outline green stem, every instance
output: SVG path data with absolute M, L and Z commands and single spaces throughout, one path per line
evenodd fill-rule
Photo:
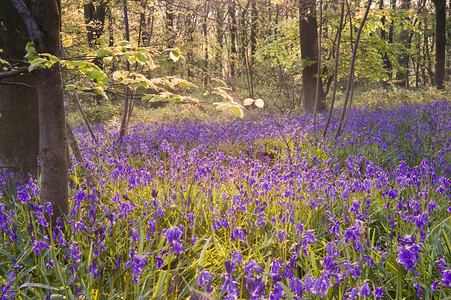
M 396 295 L 396 300 L 401 300 L 402 298 L 403 287 L 402 284 L 403 274 L 403 270 L 401 264 L 398 264 L 397 284 Z

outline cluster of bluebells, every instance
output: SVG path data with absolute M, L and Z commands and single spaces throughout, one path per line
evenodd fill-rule
M 344 299 L 382 299 L 395 288 L 396 280 L 387 280 L 386 275 L 396 278 L 397 266 L 402 267 L 409 278 L 406 295 L 421 295 L 425 286 L 434 297 L 451 291 L 451 253 L 428 251 L 437 231 L 450 233 L 447 227 L 435 228 L 451 215 L 451 113 L 451 104 L 439 102 L 425 106 L 407 106 L 381 112 L 356 111 L 351 114 L 345 134 L 337 140 L 337 148 L 332 148 L 319 141 L 320 127 L 312 127 L 311 117 L 263 118 L 257 121 L 237 121 L 230 124 L 201 123 L 139 125 L 120 141 L 115 128 L 97 127 L 99 143 L 93 142 L 82 128 L 77 133 L 83 150 L 85 169 L 100 180 L 95 186 L 71 183 L 70 209 L 67 219 L 58 221 L 49 232 L 41 229 L 49 226 L 46 216 L 53 214 L 51 204 L 38 205 L 40 192 L 35 179 L 17 187 L 12 200 L 0 202 L 0 230 L 5 237 L 4 244 L 11 251 L 26 238 L 32 248 L 32 262 L 39 258 L 52 275 L 56 266 L 64 266 L 71 275 L 69 286 L 77 295 L 87 292 L 82 273 L 97 284 L 118 290 L 125 289 L 120 284 L 132 279 L 135 285 L 157 283 L 164 272 L 172 272 L 164 293 L 186 293 L 179 298 L 270 299 L 328 297 L 341 286 Z M 7 272 L 0 275 L 8 284 L 0 286 L 4 295 L 12 295 L 25 282 L 15 282 L 11 275 L 27 269 L 28 264 L 0 253 L 0 260 L 10 261 Z M 426 270 L 419 257 L 430 255 L 435 264 L 433 272 Z M 1 171 L 0 186 L 5 188 L 9 173 Z M 293 147 L 288 150 L 275 141 L 292 140 Z M 113 288 L 107 279 L 121 277 Z M 70 171 L 76 175 L 80 164 L 75 163 Z M 26 221 L 20 210 L 25 210 L 32 221 Z M 438 242 L 447 243 L 442 234 Z M 427 278 L 428 282 L 418 282 L 418 278 Z M 189 282 L 190 288 L 180 288 Z

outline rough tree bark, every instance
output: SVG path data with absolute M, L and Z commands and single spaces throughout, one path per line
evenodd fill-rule
M 436 10 L 436 41 L 435 74 L 435 83 L 438 89 L 444 89 L 445 69 L 446 47 L 446 0 L 433 0 Z
M 306 112 L 313 113 L 315 108 L 316 91 L 318 62 L 317 63 L 318 53 L 318 39 L 316 13 L 316 0 L 299 0 L 300 36 L 301 59 L 307 62 L 307 66 L 304 67 L 302 71 L 303 91 L 303 105 Z M 322 83 L 320 83 L 317 111 L 323 111 L 325 108 L 325 95 L 323 90 Z
M 29 86 L 35 86 L 35 79 L 30 73 L 2 79 L 0 82 L 0 169 L 5 167 L 17 174 L 29 174 L 36 177 L 38 173 L 37 160 L 39 149 L 39 129 L 38 98 L 36 89 Z M 29 39 L 27 29 L 24 23 L 14 7 L 9 1 L 0 1 L 0 23 L 3 25 L 0 29 L 0 49 L 3 49 L 2 58 L 6 60 L 13 65 L 17 65 L 19 61 L 23 60 L 25 53 L 25 47 Z
M 51 218 L 52 223 L 55 223 L 58 217 L 68 212 L 68 174 L 66 126 L 63 89 L 60 64 L 56 63 L 50 69 L 41 69 L 33 71 L 36 81 L 39 106 L 39 132 L 40 136 L 39 155 L 41 170 L 41 203 L 51 202 L 54 214 Z M 29 34 L 39 53 L 49 53 L 61 58 L 60 35 L 60 1 L 36 0 L 32 1 L 32 14 L 21 0 L 10 0 L 26 24 Z

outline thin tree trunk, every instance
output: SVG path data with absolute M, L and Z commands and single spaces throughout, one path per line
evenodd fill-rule
M 400 41 L 404 48 L 401 53 L 400 60 L 399 58 L 399 63 L 403 70 L 398 70 L 396 78 L 400 86 L 409 87 L 409 51 L 410 47 L 409 38 L 410 32 L 407 30 L 402 30 L 400 34 Z M 401 0 L 401 9 L 405 14 L 410 8 L 410 0 Z M 410 22 L 410 19 L 406 17 L 404 23 Z M 400 26 L 405 26 L 402 22 Z
M 344 19 L 344 8 L 345 0 L 342 0 L 340 22 L 338 30 L 337 42 L 335 56 L 334 77 L 334 84 L 332 98 L 326 123 L 323 133 L 323 137 L 325 138 L 327 133 L 328 128 L 330 124 L 331 119 L 333 112 L 335 101 L 336 94 L 338 83 L 338 69 L 340 49 L 341 39 L 341 35 L 343 27 Z
M 126 135 L 127 131 L 127 121 L 130 102 L 129 99 L 129 88 L 126 86 L 124 89 L 124 102 L 122 115 L 120 128 L 119 135 L 121 139 Z M 128 13 L 127 4 L 127 0 L 123 0 L 124 26 L 125 24 L 125 37 L 126 41 L 130 41 L 129 30 Z M 130 73 L 130 64 L 127 59 L 126 62 L 126 71 Z
M 74 99 L 81 115 L 86 125 L 91 136 L 96 143 L 98 142 L 96 137 L 84 111 L 79 100 L 78 93 L 77 95 L 76 89 L 72 89 Z M 70 84 L 74 85 L 74 76 L 73 74 L 69 72 L 69 80 Z M 62 57 L 63 59 L 67 59 L 66 52 L 65 54 L 65 50 L 62 46 Z
M 317 72 L 316 93 L 315 97 L 314 114 L 313 123 L 316 127 L 317 115 L 319 99 L 320 89 L 322 86 L 321 73 L 321 69 L 322 37 L 323 13 L 323 2 L 324 1 L 320 0 L 319 4 L 320 6 L 320 12 L 319 27 L 318 48 L 318 65 Z
M 391 62 L 388 56 L 387 52 L 383 53 L 382 52 L 382 56 L 384 65 L 388 79 L 391 79 L 390 76 L 392 68 Z M 381 23 L 382 27 L 381 32 L 381 38 L 385 43 L 386 41 L 387 36 L 385 28 L 386 23 L 386 19 L 385 14 L 381 19 Z M 380 0 L 379 8 L 381 12 L 382 11 L 384 10 L 384 0 Z M 388 87 L 388 80 L 382 79 L 382 83 L 384 87 Z
M 344 119 L 347 112 L 348 103 L 349 101 L 349 111 L 352 103 L 352 97 L 349 96 L 353 93 L 354 73 L 355 62 L 357 54 L 357 50 L 361 34 L 362 31 L 369 13 L 370 8 L 371 6 L 372 0 L 369 0 L 367 6 L 365 13 L 357 33 L 355 42 L 353 50 L 348 81 L 347 83 L 346 94 L 343 108 L 337 128 L 335 136 L 335 139 L 340 135 Z M 349 118 L 349 112 L 348 115 Z
M 207 86 L 208 80 L 208 61 L 209 57 L 208 48 L 208 28 L 207 24 L 208 10 L 208 2 L 206 2 L 205 5 L 205 16 L 202 25 L 203 34 L 204 42 L 204 69 L 203 84 Z
M 232 0 L 228 8 L 228 12 L 231 20 L 230 33 L 230 74 L 233 79 L 235 75 L 235 63 L 237 55 L 236 43 L 237 29 L 236 17 L 235 4 L 235 0 Z

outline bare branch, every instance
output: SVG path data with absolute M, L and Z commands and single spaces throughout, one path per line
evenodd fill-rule
M 29 85 L 24 83 L 18 82 L 0 82 L 0 85 L 11 85 L 20 86 L 31 89 L 36 89 L 36 87 L 34 86 Z
M 21 16 L 27 28 L 29 34 L 31 38 L 35 45 L 39 47 L 41 43 L 43 34 L 38 24 L 30 11 L 26 6 L 23 1 L 24 0 L 10 0 L 13 5 Z
M 0 72 L 0 80 L 4 78 L 13 77 L 19 75 L 23 73 L 28 72 L 28 68 L 26 67 L 19 67 L 8 71 L 2 72 Z

